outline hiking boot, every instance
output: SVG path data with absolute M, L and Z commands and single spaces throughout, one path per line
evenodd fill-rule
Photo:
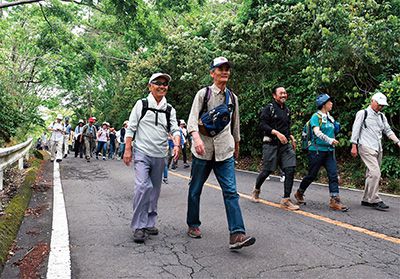
M 389 206 L 387 205 L 382 201 L 381 201 L 377 203 L 373 203 L 372 206 L 374 209 L 382 211 L 387 211 L 385 210 L 389 209 Z
M 294 195 L 295 199 L 296 197 L 297 203 L 297 204 L 302 205 L 302 204 L 306 205 L 305 199 L 304 198 L 304 194 L 302 193 L 298 190 L 297 190 Z
M 256 203 L 260 202 L 259 201 L 260 189 L 258 189 L 254 188 L 252 192 L 252 198 L 251 200 Z
M 243 233 L 235 233 L 231 235 L 230 234 L 229 249 L 240 249 L 243 247 L 245 247 L 250 246 L 254 244 L 256 240 L 254 237 L 248 236 L 247 236 Z
M 292 211 L 298 210 L 301 208 L 297 205 L 293 204 L 290 198 L 283 198 L 280 203 L 280 207 L 284 209 Z
M 145 230 L 143 229 L 136 229 L 133 236 L 135 244 L 136 243 L 144 243 L 146 237 L 145 232 Z
M 147 227 L 149 228 L 145 228 L 144 231 L 149 235 L 158 235 L 159 231 L 156 227 Z
M 340 211 L 344 211 L 343 212 L 350 210 L 349 209 L 346 205 L 342 204 L 339 196 L 334 196 L 336 197 L 331 197 L 330 200 L 329 207 L 334 210 Z
M 197 227 L 189 227 L 187 234 L 191 237 L 194 238 L 201 238 L 202 236 L 202 234 L 199 228 Z

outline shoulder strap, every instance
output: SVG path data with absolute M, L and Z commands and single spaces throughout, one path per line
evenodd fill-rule
M 168 102 L 167 105 L 166 113 L 167 125 L 167 129 L 169 133 L 171 129 L 171 119 L 170 121 L 172 107 Z
M 203 113 L 207 112 L 207 104 L 210 98 L 211 94 L 211 90 L 209 86 L 208 87 L 207 85 L 206 90 L 203 100 L 202 109 L 200 110 L 199 117 L 200 118 Z
M 366 121 L 366 119 L 368 115 L 368 112 L 365 108 L 364 112 L 364 116 L 363 121 L 364 128 L 367 128 Z

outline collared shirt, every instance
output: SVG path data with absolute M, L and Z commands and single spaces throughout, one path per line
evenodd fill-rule
M 191 151 L 197 158 L 205 160 L 212 160 L 215 155 L 215 161 L 223 161 L 233 156 L 235 146 L 235 142 L 240 142 L 240 134 L 239 111 L 238 98 L 234 94 L 235 104 L 234 112 L 231 118 L 231 122 L 233 119 L 233 129 L 231 132 L 231 123 L 228 124 L 219 134 L 214 137 L 208 137 L 200 133 L 199 134 L 205 146 L 205 154 L 201 155 L 197 154 L 194 144 L 192 144 Z M 194 99 L 188 121 L 188 127 L 187 127 L 189 134 L 195 131 L 199 132 L 198 124 L 200 111 L 202 110 L 204 98 L 206 93 L 206 87 L 198 91 Z M 225 102 L 225 91 L 221 91 L 214 83 L 210 88 L 211 92 L 207 105 L 207 110 L 217 107 Z M 229 102 L 232 103 L 231 97 Z
M 126 130 L 126 137 L 132 137 L 135 133 L 135 148 L 146 155 L 152 157 L 162 158 L 168 156 L 168 142 L 167 119 L 165 113 L 158 113 L 158 121 L 157 126 L 155 119 L 156 117 L 155 112 L 148 110 L 138 124 L 142 111 L 142 100 L 137 101 L 130 114 L 128 127 Z M 167 110 L 167 102 L 164 96 L 158 105 L 152 94 L 150 93 L 147 98 L 148 102 L 148 107 L 163 110 Z M 172 108 L 170 117 L 171 129 L 170 133 L 174 136 L 179 136 L 180 134 L 176 117 L 176 112 L 174 108 Z
M 62 141 L 64 139 L 63 134 L 64 130 L 64 126 L 63 123 L 54 122 L 48 127 L 51 129 L 56 130 L 58 131 L 52 131 L 51 138 L 52 141 Z
M 382 143 L 381 141 L 383 133 L 388 137 L 394 134 L 389 125 L 387 119 L 384 114 L 380 112 L 375 112 L 370 105 L 367 109 L 367 118 L 365 119 L 366 129 L 364 123 L 364 117 L 365 113 L 363 109 L 357 112 L 355 120 L 353 124 L 351 142 L 354 144 L 359 144 L 370 148 L 381 153 L 382 149 Z
M 81 135 L 83 130 L 83 126 L 78 126 L 80 125 L 76 126 L 74 134 L 74 138 L 76 139 Z
M 290 132 L 291 125 L 290 112 L 284 103 L 282 107 L 273 99 L 272 106 L 268 105 L 262 109 L 261 116 L 260 115 L 261 120 L 260 127 L 264 133 L 264 135 L 270 137 L 272 140 L 272 144 L 276 145 L 280 143 L 276 136 L 271 134 L 273 129 L 274 129 L 281 133 L 290 141 L 291 130 Z

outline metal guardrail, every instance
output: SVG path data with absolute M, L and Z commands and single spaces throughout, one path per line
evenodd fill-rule
M 18 165 L 19 169 L 23 169 L 23 163 L 24 155 L 26 159 L 29 159 L 29 151 L 32 145 L 33 138 L 29 138 L 28 140 L 24 142 L 8 148 L 0 148 L 0 191 L 3 190 L 3 181 L 4 169 L 10 166 L 16 162 L 18 161 Z

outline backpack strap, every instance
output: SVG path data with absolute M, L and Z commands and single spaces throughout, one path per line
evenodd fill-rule
M 367 128 L 366 121 L 366 119 L 368 115 L 368 112 L 365 108 L 364 113 L 363 123 L 365 130 Z M 360 131 L 361 133 L 361 128 Z
M 142 100 L 141 98 L 142 104 L 142 108 L 141 115 L 138 121 L 137 125 L 138 127 L 140 122 L 147 112 L 149 110 L 154 112 L 156 116 L 155 123 L 155 125 L 158 125 L 158 114 L 159 112 L 164 113 L 166 114 L 167 124 L 167 128 L 168 132 L 170 132 L 171 126 L 171 121 L 170 117 L 171 117 L 172 106 L 168 103 L 167 102 L 167 107 L 165 111 L 152 108 L 149 108 L 148 101 L 148 99 L 147 98 L 143 98 Z
M 206 88 L 206 90 L 205 95 L 204 95 L 202 107 L 199 113 L 199 119 L 206 111 L 207 113 L 207 104 L 210 98 L 211 94 L 211 89 L 208 85 Z

